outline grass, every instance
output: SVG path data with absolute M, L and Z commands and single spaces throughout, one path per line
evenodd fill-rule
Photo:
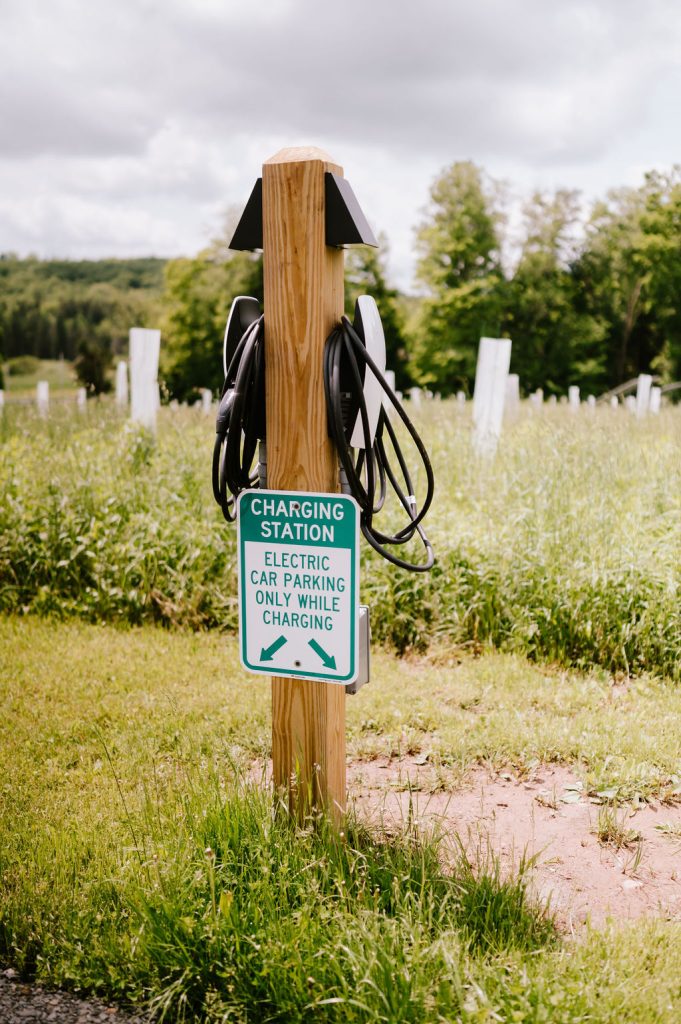
M 48 382 L 51 395 L 75 390 L 77 383 L 72 363 L 64 360 L 31 360 L 22 360 L 27 363 L 28 372 L 16 373 L 5 372 L 5 388 L 6 398 L 18 397 L 27 398 L 35 398 L 35 394 L 37 383 L 44 380 Z
M 673 823 L 665 823 L 655 826 L 657 830 L 667 837 L 674 841 L 681 842 L 681 825 Z
M 635 844 L 640 843 L 642 839 L 641 834 L 636 830 L 628 827 L 627 820 L 629 813 L 627 809 L 618 813 L 616 809 L 610 806 L 600 808 L 596 830 L 597 839 L 602 845 L 611 846 L 618 850 L 629 848 Z
M 327 830 L 322 820 L 297 830 L 276 813 L 252 766 L 268 754 L 269 688 L 241 672 L 234 638 L 151 628 L 125 629 L 26 618 L 0 620 L 0 958 L 29 977 L 153 1010 L 166 1021 L 509 1021 L 672 1023 L 681 1015 L 681 991 L 672 965 L 681 957 L 681 926 L 664 921 L 590 933 L 579 943 L 560 940 L 547 913 L 527 899 L 523 877 L 502 878 L 493 857 L 471 864 L 445 837 L 404 828 L 391 834 L 369 831 L 350 819 L 342 836 Z M 378 651 L 374 681 L 349 703 L 350 749 L 356 754 L 376 743 L 384 753 L 417 737 L 454 758 L 539 758 L 545 748 L 567 742 L 567 730 L 556 729 L 553 693 L 562 690 L 566 716 L 574 712 L 583 749 L 600 765 L 599 720 L 613 743 L 618 719 L 624 735 L 634 716 L 648 716 L 652 733 L 667 715 L 670 724 L 655 761 L 632 740 L 632 755 L 652 771 L 676 756 L 672 737 L 681 733 L 672 685 L 655 679 L 614 699 L 608 679 L 542 671 L 515 656 L 492 654 L 445 665 L 422 659 L 405 662 Z
M 419 424 L 433 457 L 438 487 L 429 526 L 438 558 L 434 572 L 426 577 L 397 571 L 365 548 L 362 553 L 362 597 L 371 607 L 374 639 L 401 652 L 439 646 L 494 647 L 536 660 L 587 669 L 596 666 L 625 675 L 656 674 L 674 680 L 681 678 L 681 604 L 678 599 L 681 576 L 681 410 L 673 408 L 641 424 L 623 411 L 601 410 L 576 416 L 561 408 L 523 416 L 507 428 L 497 459 L 482 462 L 472 456 L 469 416 L 450 403 L 430 403 L 419 413 Z M 235 531 L 223 522 L 210 494 L 209 469 L 214 425 L 197 410 L 162 411 L 157 442 L 114 415 L 112 403 L 101 402 L 82 417 L 56 407 L 45 424 L 30 410 L 6 408 L 0 427 L 0 610 L 83 617 L 91 621 L 156 622 L 233 630 L 236 625 Z
M 643 678 L 626 686 L 616 685 L 603 673 L 584 675 L 557 669 L 543 670 L 515 655 L 489 653 L 482 657 L 400 659 L 376 649 L 372 656 L 372 682 L 347 703 L 348 754 L 355 760 L 412 753 L 428 757 L 447 789 L 471 766 L 481 763 L 527 775 L 538 762 L 573 763 L 588 792 L 611 804 L 650 798 L 675 801 L 681 797 L 681 691 L 668 681 Z M 0 620 L 0 649 L 8 654 L 1 660 L 0 676 L 7 698 L 0 730 L 22 754 L 12 770 L 14 800 L 34 776 L 45 750 L 59 750 L 59 758 L 40 771 L 65 768 L 81 790 L 89 777 L 98 790 L 102 785 L 102 740 L 138 768 L 150 759 L 201 757 L 226 774 L 235 764 L 241 771 L 267 756 L 270 745 L 270 693 L 267 681 L 245 673 L 239 663 L 237 640 L 230 636 L 152 628 L 116 629 L 73 622 L 63 625 L 28 617 Z M 94 778 L 91 765 L 100 763 Z
M 30 408 L 6 407 L 0 418 L 0 612 L 0 888 L 0 960 L 50 983 L 147 1007 L 166 1020 L 529 1021 L 673 1022 L 681 1018 L 681 990 L 673 964 L 681 961 L 681 925 L 665 921 L 590 933 L 580 942 L 561 941 L 547 912 L 527 898 L 523 875 L 503 878 L 493 856 L 471 864 L 456 843 L 435 834 L 369 832 L 350 817 L 341 837 L 318 820 L 294 831 L 259 784 L 270 746 L 269 687 L 243 673 L 237 658 L 235 536 L 212 503 L 208 473 L 213 425 L 196 410 L 162 411 L 156 440 L 116 416 L 111 403 L 101 401 L 79 416 L 55 403 L 44 422 Z M 509 423 L 496 459 L 480 462 L 471 455 L 469 415 L 448 402 L 423 408 L 419 424 L 433 457 L 438 487 L 430 528 L 439 563 L 429 578 L 397 572 L 364 549 L 361 594 L 371 608 L 375 644 L 371 685 L 348 703 L 348 750 L 353 759 L 414 753 L 433 767 L 433 785 L 451 789 L 471 765 L 485 763 L 524 775 L 546 760 L 572 764 L 590 797 L 603 801 L 597 830 L 604 843 L 629 842 L 620 804 L 655 798 L 663 802 L 681 798 L 681 463 L 681 412 L 675 408 L 640 424 L 620 410 L 575 416 L 559 408 Z

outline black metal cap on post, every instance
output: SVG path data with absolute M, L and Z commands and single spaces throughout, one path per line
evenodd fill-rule
M 256 181 L 232 238 L 228 247 L 234 250 L 248 250 L 263 249 L 263 214 L 262 191 L 262 179 L 260 176 Z
M 327 246 L 340 247 L 345 245 L 362 244 L 378 247 L 378 243 L 347 180 L 332 172 L 325 172 L 325 240 Z M 230 250 L 255 250 L 263 248 L 263 224 L 262 179 L 258 177 L 229 245 Z
M 325 221 L 326 245 L 335 247 L 354 244 L 366 244 L 378 248 L 378 243 L 363 213 L 348 181 L 340 176 L 330 172 L 325 173 Z

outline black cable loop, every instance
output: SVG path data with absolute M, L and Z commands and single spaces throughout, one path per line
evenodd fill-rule
M 236 519 L 236 504 L 239 492 L 259 485 L 258 473 L 251 470 L 258 446 L 257 420 L 262 411 L 259 407 L 264 381 L 264 339 L 263 316 L 248 327 L 239 341 L 229 364 L 222 388 L 216 426 L 216 438 L 213 451 L 212 474 L 213 494 L 226 520 L 232 522 Z
M 326 400 L 328 429 L 335 446 L 344 477 L 344 489 L 354 497 L 360 508 L 360 523 L 363 536 L 372 547 L 392 564 L 412 571 L 425 572 L 434 565 L 434 552 L 421 524 L 432 503 L 434 488 L 433 470 L 426 449 L 414 426 L 347 317 L 343 317 L 326 340 L 323 359 L 323 380 Z M 262 427 L 265 359 L 264 348 L 264 323 L 262 316 L 244 331 L 229 363 L 222 390 L 217 420 L 212 469 L 212 483 L 214 496 L 228 522 L 235 520 L 238 495 L 243 490 L 259 486 L 258 473 L 252 471 Z M 380 409 L 374 439 L 370 435 L 369 415 L 364 395 L 363 381 L 369 371 L 373 374 L 405 427 L 420 457 L 426 475 L 426 493 L 421 507 L 417 504 L 411 476 L 395 430 L 383 404 Z M 374 518 L 384 508 L 389 483 L 409 521 L 393 534 L 384 534 L 374 524 Z M 365 444 L 355 452 L 350 443 L 355 423 L 345 422 L 348 418 L 342 389 L 343 369 L 347 376 L 354 422 L 359 421 Z M 425 563 L 411 563 L 387 549 L 410 542 L 417 535 L 425 549 Z M 389 458 L 387 441 L 392 451 Z
M 347 317 L 343 317 L 339 326 L 332 331 L 326 343 L 324 357 L 324 380 L 329 427 L 347 483 L 347 488 L 360 506 L 362 532 L 369 544 L 391 563 L 413 571 L 428 571 L 434 563 L 434 552 L 421 524 L 432 502 L 434 487 L 432 467 L 425 447 L 409 418 Z M 369 422 L 360 368 L 363 363 L 365 376 L 369 370 L 379 383 L 404 425 L 420 456 L 426 475 L 426 495 L 421 508 L 417 506 L 411 477 L 395 431 L 384 408 L 380 410 L 374 440 L 370 438 Z M 393 535 L 384 534 L 374 526 L 373 519 L 384 505 L 388 481 L 409 519 L 408 523 Z M 344 353 L 349 371 L 349 386 L 353 404 L 358 412 L 365 443 L 356 456 L 350 444 L 353 423 L 343 423 L 343 396 L 341 390 L 341 362 Z M 420 564 L 408 562 L 386 549 L 409 541 L 417 535 L 425 548 L 426 560 Z M 402 487 L 387 455 L 385 439 L 389 440 L 403 480 Z

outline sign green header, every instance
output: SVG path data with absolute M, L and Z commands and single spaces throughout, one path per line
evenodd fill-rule
M 313 546 L 353 547 L 356 534 L 356 506 L 353 500 L 341 495 L 315 494 L 267 491 L 246 491 L 239 505 L 239 528 L 244 541 L 275 542 L 279 544 Z
M 358 627 L 359 605 L 358 564 L 359 509 L 354 499 L 344 495 L 258 490 L 242 492 L 238 504 L 240 646 L 242 663 L 251 671 L 271 675 L 298 676 L 342 683 L 352 682 L 358 674 Z

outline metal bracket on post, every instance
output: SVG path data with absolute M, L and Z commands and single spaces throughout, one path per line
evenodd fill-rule
M 332 172 L 325 172 L 325 223 L 326 245 L 336 247 L 353 244 L 366 244 L 378 248 L 378 243 L 363 213 L 348 181 L 342 177 Z
M 325 175 L 325 241 L 327 246 L 340 247 L 347 245 L 362 244 L 378 247 L 378 243 L 348 181 L 336 173 L 327 171 Z M 259 250 L 263 248 L 263 191 L 262 178 L 258 178 L 253 188 L 229 245 L 229 249 L 245 251 Z
M 370 645 L 371 635 L 369 610 L 368 606 L 360 605 L 359 610 L 359 672 L 356 680 L 345 686 L 346 694 L 354 695 L 365 685 L 370 682 Z

